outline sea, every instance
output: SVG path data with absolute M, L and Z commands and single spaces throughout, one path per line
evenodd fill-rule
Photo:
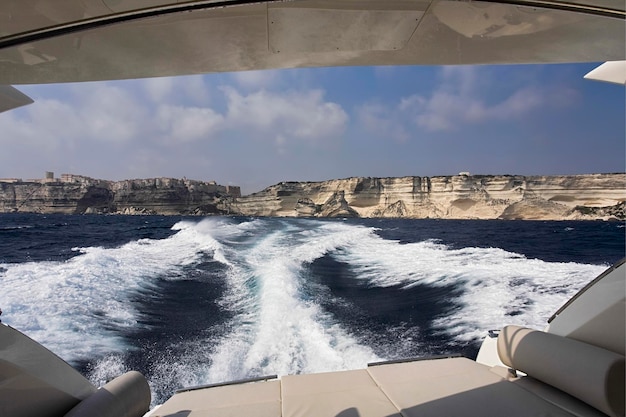
M 0 214 L 0 305 L 2 322 L 22 331 L 69 362 L 97 386 L 126 371 L 136 368 L 148 378 L 156 405 L 181 388 L 259 376 L 307 373 L 362 368 L 369 362 L 455 353 L 474 358 L 487 331 L 512 323 L 543 329 L 552 313 L 583 286 L 626 255 L 624 222 L 362 219 L 68 215 Z

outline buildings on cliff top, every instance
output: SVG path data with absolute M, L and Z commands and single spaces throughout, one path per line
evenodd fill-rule
M 81 183 L 94 182 L 99 181 L 92 178 L 80 175 L 70 174 L 62 174 L 60 178 L 54 178 L 54 172 L 46 171 L 44 178 L 32 179 L 28 179 L 24 180 L 20 178 L 0 178 L 0 182 L 7 183 L 39 183 L 43 184 L 48 183 Z

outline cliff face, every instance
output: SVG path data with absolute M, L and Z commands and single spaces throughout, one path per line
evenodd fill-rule
M 89 213 L 154 214 L 172 215 L 177 214 L 223 214 L 229 209 L 225 203 L 233 198 L 226 192 L 226 188 L 217 184 L 198 181 L 166 178 L 156 178 L 154 179 L 128 180 L 116 182 L 89 179 L 78 182 L 49 182 L 45 183 L 33 182 L 0 183 L 0 212 L 24 212 L 78 214 Z
M 186 215 L 231 214 L 262 216 L 428 218 L 469 219 L 543 219 L 548 220 L 579 219 L 626 219 L 626 173 L 565 176 L 467 176 L 379 178 L 352 178 L 319 182 L 282 182 L 250 196 L 240 197 L 236 186 L 230 195 L 229 189 L 211 182 L 163 178 L 128 180 L 116 182 L 97 180 L 81 177 L 77 182 L 0 182 L 0 212 L 64 213 L 69 214 L 100 213 Z
M 478 219 L 550 219 L 554 220 L 571 219 L 625 219 L 624 202 L 626 198 L 626 173 L 565 176 L 467 176 L 379 178 L 352 178 L 319 182 L 284 182 L 270 187 L 258 193 L 236 199 L 230 211 L 245 215 L 266 216 L 371 217 Z

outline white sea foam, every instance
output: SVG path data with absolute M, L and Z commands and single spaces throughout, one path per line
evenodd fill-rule
M 545 327 L 548 318 L 568 299 L 587 283 L 601 273 L 607 267 L 572 263 L 552 263 L 534 259 L 528 259 L 522 255 L 495 248 L 474 248 L 452 249 L 442 244 L 432 241 L 404 244 L 386 240 L 374 235 L 370 236 L 342 249 L 336 256 L 350 265 L 360 279 L 367 280 L 370 284 L 383 287 L 397 285 L 409 287 L 418 284 L 455 287 L 461 290 L 460 296 L 450 295 L 451 299 L 459 303 L 462 308 L 436 321 L 435 325 L 459 340 L 482 339 L 489 329 L 498 329 L 507 324 L 516 324 L 539 328 Z
M 9 231 L 16 230 L 33 228 L 33 226 L 31 225 L 11 225 L 7 226 L 0 226 L 0 231 Z
M 150 385 L 157 394 L 171 392 L 172 387 L 191 386 L 238 379 L 253 376 L 275 374 L 279 375 L 347 369 L 363 367 L 369 362 L 379 360 L 370 347 L 362 345 L 302 292 L 304 266 L 327 253 L 370 233 L 367 229 L 316 222 L 304 222 L 295 226 L 288 221 L 276 227 L 276 221 L 258 220 L 237 224 L 225 220 L 209 219 L 196 224 L 179 223 L 176 227 L 219 242 L 216 252 L 227 267 L 226 277 L 227 289 L 219 304 L 234 315 L 232 320 L 222 325 L 221 338 L 178 341 L 163 353 L 151 353 Z
M 128 243 L 117 248 L 102 248 L 98 247 L 76 248 L 81 254 L 63 262 L 34 262 L 0 265 L 0 281 L 2 285 L 0 303 L 5 313 L 5 322 L 24 332 L 68 361 L 88 359 L 119 351 L 126 348 L 116 331 L 136 326 L 140 315 L 131 302 L 132 297 L 149 295 L 157 277 L 176 279 L 181 268 L 197 261 L 202 253 L 212 253 L 220 246 L 206 235 L 201 234 L 189 223 L 182 222 L 177 225 L 180 232 L 166 239 L 158 240 L 143 239 Z
M 358 368 L 378 359 L 372 346 L 365 346 L 319 306 L 319 300 L 302 290 L 307 279 L 305 266 L 328 254 L 353 270 L 356 278 L 376 287 L 427 285 L 457 289 L 450 297 L 461 307 L 435 322 L 437 328 L 460 341 L 482 338 L 486 331 L 507 324 L 520 324 L 541 328 L 548 317 L 576 291 L 602 271 L 604 267 L 571 263 L 551 263 L 532 259 L 496 248 L 471 248 L 453 249 L 436 241 L 403 244 L 381 238 L 372 228 L 341 222 L 265 219 L 239 223 L 227 218 L 213 218 L 198 222 L 182 221 L 175 225 L 176 235 L 160 240 L 143 239 L 115 248 L 76 248 L 81 254 L 65 262 L 38 262 L 0 265 L 0 304 L 5 312 L 6 322 L 28 334 L 69 361 L 98 358 L 90 373 L 93 381 L 109 379 L 112 367 L 116 372 L 126 370 L 123 351 L 127 348 L 118 334 L 120 330 L 136 327 L 141 316 L 132 303 L 134 296 L 152 296 L 156 279 L 184 279 L 184 268 L 192 266 L 208 254 L 225 266 L 226 293 L 217 303 L 233 316 L 219 331 L 207 333 L 206 339 L 178 341 L 163 352 L 151 352 L 150 384 L 158 390 L 237 379 L 255 375 L 288 374 Z
M 367 362 L 378 359 L 370 348 L 361 345 L 327 315 L 313 302 L 302 294 L 303 266 L 351 239 L 345 235 L 345 228 L 317 227 L 307 231 L 285 223 L 283 230 L 273 231 L 259 239 L 247 252 L 233 254 L 232 268 L 229 274 L 232 291 L 226 300 L 242 312 L 236 319 L 237 323 L 233 331 L 224 338 L 212 354 L 212 364 L 206 376 L 213 381 L 236 379 L 251 375 L 288 374 L 346 369 L 365 366 Z
M 99 387 L 104 385 L 108 382 L 120 375 L 129 371 L 130 370 L 126 364 L 124 355 L 119 353 L 110 353 L 96 360 L 88 371 L 88 377 L 95 385 Z

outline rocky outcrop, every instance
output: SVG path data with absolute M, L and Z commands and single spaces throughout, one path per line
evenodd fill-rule
M 295 211 L 297 217 L 311 217 L 315 216 L 320 217 L 338 217 L 342 218 L 353 217 L 360 217 L 357 211 L 350 207 L 345 198 L 343 191 L 337 191 L 330 196 L 323 204 L 315 204 L 311 199 L 307 198 L 299 199 L 296 204 Z
M 373 178 L 351 178 L 318 182 L 283 182 L 272 186 L 260 192 L 233 200 L 229 211 L 243 215 L 266 216 L 347 217 L 437 218 L 464 219 L 548 219 L 553 220 L 576 219 L 626 219 L 624 204 L 626 200 L 626 173 L 561 176 L 465 175 L 429 177 Z
M 228 194 L 226 187 L 210 182 L 197 181 L 184 179 L 162 178 L 128 180 L 116 182 L 79 177 L 80 181 L 70 182 L 66 181 L 18 182 L 0 182 L 0 212 L 24 212 L 78 214 L 124 214 L 203 215 L 228 213 L 232 200 L 235 196 Z
M 345 198 L 344 191 L 338 191 L 332 194 L 327 201 L 319 207 L 319 217 L 360 217 L 357 211 L 350 207 Z

